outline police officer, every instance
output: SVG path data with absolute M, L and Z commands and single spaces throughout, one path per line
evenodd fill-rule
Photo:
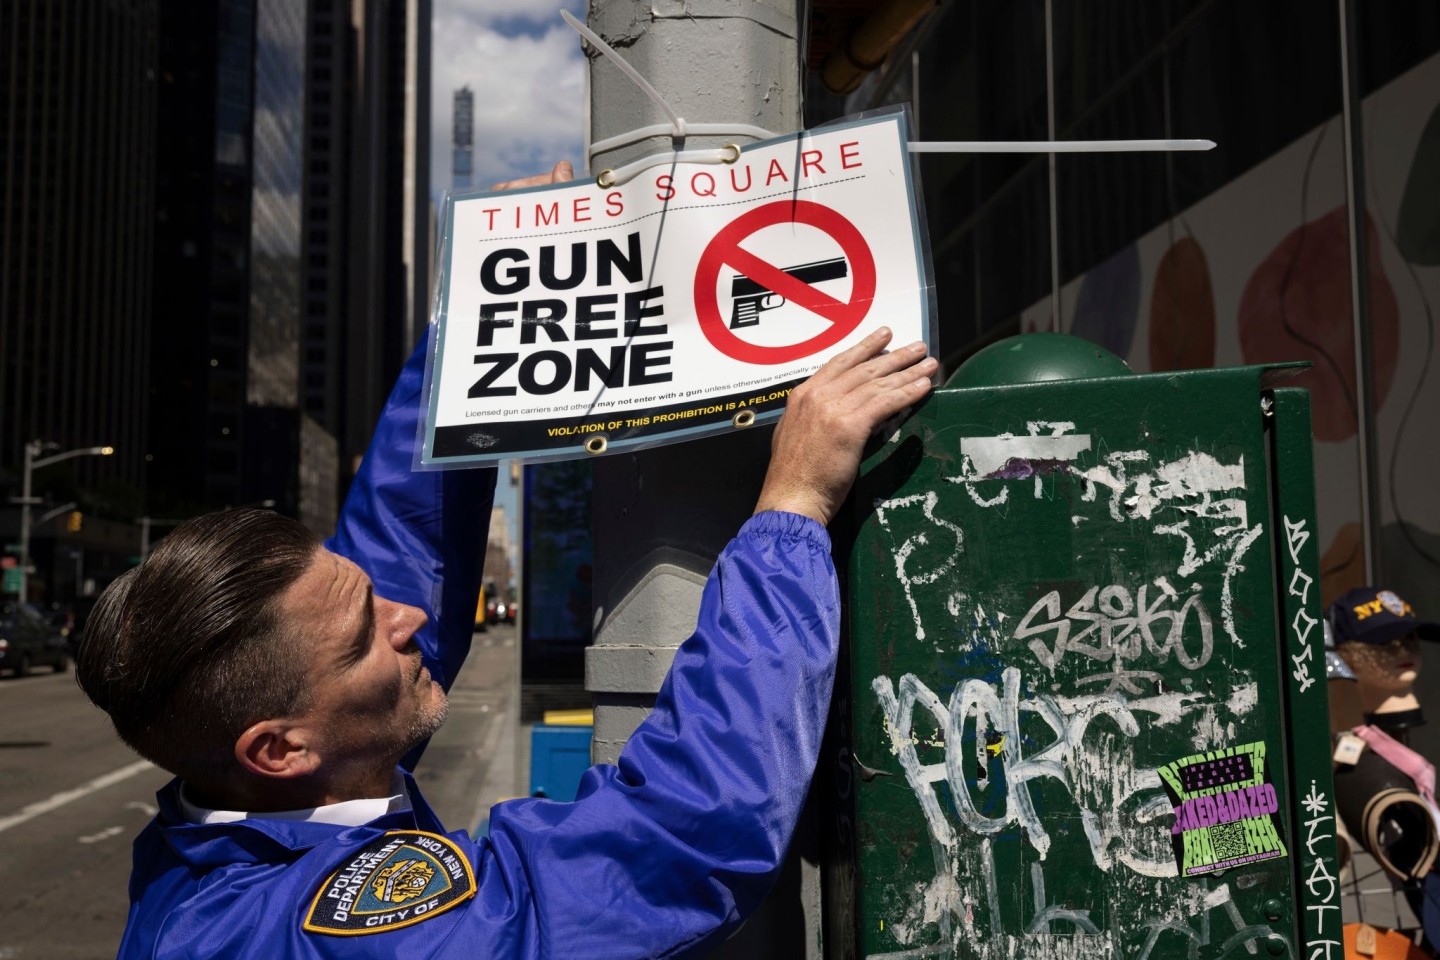
M 477 840 L 439 824 L 408 772 L 417 748 L 444 720 L 445 693 L 468 648 L 494 481 L 493 470 L 414 472 L 410 469 L 421 410 L 424 344 L 408 362 L 388 402 L 333 538 L 319 546 L 302 526 L 266 511 L 227 511 L 177 527 L 142 565 L 116 581 L 96 605 L 76 667 L 81 684 L 128 744 L 177 776 L 158 796 L 160 813 L 137 839 L 121 958 L 666 957 L 703 953 L 728 935 L 769 890 L 782 863 L 815 763 L 832 686 L 839 627 L 838 591 L 825 528 L 853 482 L 863 444 L 879 425 L 924 397 L 936 368 L 920 343 L 885 353 L 890 334 L 882 329 L 828 363 L 793 392 L 776 432 L 757 511 L 720 556 L 704 592 L 695 633 L 680 648 L 654 710 L 628 743 L 617 764 L 588 770 L 573 803 L 521 798 L 492 809 L 489 838 Z

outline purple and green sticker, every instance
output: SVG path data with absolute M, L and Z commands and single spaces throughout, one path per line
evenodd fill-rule
M 1264 742 L 1254 742 L 1188 756 L 1160 767 L 1158 771 L 1174 808 L 1175 820 L 1172 830 L 1172 840 L 1181 876 L 1194 876 L 1287 856 L 1276 818 L 1279 807 L 1277 792 L 1267 776 Z

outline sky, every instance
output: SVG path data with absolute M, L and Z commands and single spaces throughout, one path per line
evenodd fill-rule
M 438 204 L 451 186 L 453 92 L 468 85 L 474 95 L 473 186 L 487 188 L 494 183 L 549 170 L 558 159 L 569 159 L 582 171 L 587 66 L 578 35 L 559 15 L 562 7 L 584 21 L 586 0 L 434 0 L 432 17 L 431 162 L 430 179 L 433 199 Z M 517 542 L 517 496 L 502 465 L 495 503 L 506 510 L 512 543 Z
M 559 17 L 562 7 L 584 20 L 584 0 L 434 0 L 432 43 L 432 101 L 431 184 L 437 200 L 450 185 L 453 92 L 468 85 L 475 95 L 474 185 L 485 188 L 498 181 L 547 170 L 557 159 L 571 159 L 580 170 L 587 70 L 578 35 Z

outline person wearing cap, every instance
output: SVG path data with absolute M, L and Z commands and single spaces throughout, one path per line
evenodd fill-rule
M 1419 640 L 1440 640 L 1440 625 L 1419 618 L 1411 606 L 1393 591 L 1375 587 L 1360 587 L 1347 592 L 1329 606 L 1327 616 L 1333 630 L 1337 651 L 1355 675 L 1366 724 L 1378 726 L 1395 735 L 1424 722 L 1414 688 L 1421 664 Z
M 1327 674 L 1331 679 L 1352 680 L 1355 696 L 1332 696 L 1331 715 L 1337 738 L 1335 780 L 1336 801 L 1342 824 L 1376 859 L 1420 922 L 1428 948 L 1440 941 L 1440 832 L 1435 828 L 1440 815 L 1435 803 L 1435 766 L 1408 745 L 1407 731 L 1425 722 L 1414 690 L 1421 666 L 1420 640 L 1440 640 L 1440 625 L 1419 618 L 1411 605 L 1391 590 L 1370 586 L 1349 590 L 1326 609 Z M 1332 642 L 1340 663 L 1330 664 Z

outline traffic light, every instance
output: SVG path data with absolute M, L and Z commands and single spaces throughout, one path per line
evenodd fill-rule
M 71 533 L 78 533 L 82 531 L 83 525 L 83 512 L 76 510 L 68 512 L 66 526 L 67 531 Z

